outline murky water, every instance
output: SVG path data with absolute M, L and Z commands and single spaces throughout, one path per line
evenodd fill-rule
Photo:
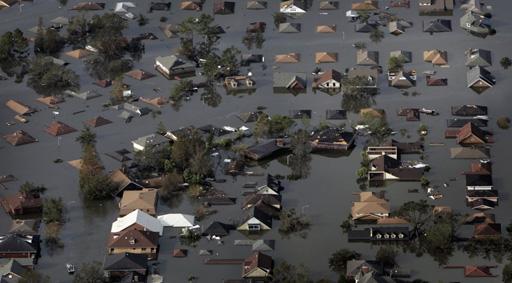
M 206 124 L 240 126 L 241 122 L 234 117 L 236 113 L 256 110 L 256 106 L 265 105 L 271 114 L 287 114 L 289 109 L 313 109 L 312 126 L 324 119 L 325 109 L 340 108 L 341 97 L 311 92 L 296 96 L 272 93 L 272 58 L 276 53 L 301 52 L 301 63 L 278 66 L 277 70 L 301 71 L 310 74 L 314 68 L 314 53 L 319 51 L 338 52 L 338 63 L 321 65 L 324 69 L 333 67 L 341 71 L 355 64 L 355 50 L 350 46 L 357 41 L 365 40 L 370 50 L 379 50 L 381 65 L 386 65 L 390 50 L 405 49 L 413 52 L 413 63 L 407 65 L 420 73 L 434 68 L 421 60 L 423 50 L 437 48 L 448 51 L 449 68 L 435 68 L 440 75 L 448 78 L 448 87 L 426 87 L 424 77 L 420 77 L 416 89 L 422 95 L 405 97 L 395 89 L 387 87 L 382 75 L 380 79 L 381 92 L 376 98 L 377 107 L 386 109 L 389 123 L 396 130 L 406 127 L 414 138 L 419 122 L 408 122 L 394 114 L 402 105 L 437 109 L 442 114 L 436 117 L 422 116 L 422 121 L 432 129 L 425 142 L 444 142 L 446 146 L 426 147 L 427 160 L 434 168 L 426 175 L 436 185 L 455 177 L 460 177 L 443 191 L 445 198 L 431 203 L 451 206 L 458 212 L 465 213 L 464 184 L 459 174 L 469 167 L 469 161 L 449 160 L 449 149 L 455 141 L 442 139 L 446 120 L 450 114 L 450 106 L 467 103 L 489 105 L 490 129 L 494 131 L 496 143 L 492 146 L 494 182 L 500 193 L 500 205 L 494 212 L 498 221 L 506 225 L 510 220 L 510 194 L 506 185 L 511 182 L 508 164 L 512 154 L 508 146 L 512 132 L 497 129 L 494 120 L 497 116 L 510 115 L 510 72 L 499 67 L 499 58 L 512 55 L 508 48 L 512 43 L 512 24 L 507 18 L 512 5 L 509 1 L 493 1 L 493 22 L 498 35 L 485 39 L 472 37 L 457 27 L 461 12 L 457 9 L 452 19 L 453 32 L 430 36 L 422 31 L 422 20 L 430 18 L 417 16 L 416 8 L 395 10 L 405 19 L 413 22 L 415 26 L 399 37 L 387 35 L 380 44 L 370 43 L 367 34 L 357 34 L 343 16 L 351 1 L 341 1 L 339 10 L 321 15 L 316 4 L 303 18 L 291 21 L 302 23 L 302 33 L 280 35 L 273 27 L 272 13 L 278 10 L 278 1 L 270 1 L 267 11 L 249 11 L 245 9 L 245 1 L 237 1 L 236 14 L 215 17 L 217 23 L 227 30 L 219 45 L 221 49 L 233 45 L 246 50 L 240 41 L 249 22 L 267 21 L 264 49 L 251 52 L 264 54 L 269 67 L 264 70 L 258 65 L 251 66 L 258 88 L 255 94 L 241 97 L 222 95 L 222 103 L 216 109 L 204 105 L 197 94 L 177 112 L 168 106 L 162 109 L 162 115 L 154 119 L 149 115 L 126 124 L 118 118 L 119 112 L 112 110 L 103 111 L 100 106 L 107 100 L 108 90 L 98 89 L 105 96 L 86 102 L 71 98 L 61 105 L 59 119 L 80 130 L 83 121 L 100 114 L 116 123 L 97 128 L 98 150 L 101 154 L 124 148 L 131 149 L 131 140 L 154 131 L 160 120 L 170 129 L 190 125 L 200 126 Z M 13 112 L 0 106 L 0 135 L 22 129 L 39 139 L 38 143 L 15 148 L 4 142 L 0 142 L 0 175 L 13 174 L 21 181 L 7 184 L 8 190 L 0 192 L 0 197 L 12 193 L 26 180 L 49 187 L 46 196 L 61 196 L 66 204 L 68 221 L 63 227 L 61 236 L 66 248 L 50 256 L 44 251 L 36 269 L 52 276 L 52 282 L 71 282 L 71 278 L 65 271 L 65 262 L 77 264 L 94 260 L 103 261 L 108 232 L 118 210 L 114 203 L 104 203 L 101 209 L 85 210 L 78 195 L 78 172 L 65 163 L 54 164 L 53 159 L 60 158 L 66 161 L 80 157 L 80 147 L 74 140 L 78 133 L 63 136 L 59 146 L 57 140 L 43 131 L 53 118 L 51 112 L 35 101 L 36 94 L 24 84 L 15 84 L 11 81 L 0 81 L 0 103 L 13 98 L 40 109 L 25 125 L 6 126 L 5 122 L 12 120 Z M 328 258 L 336 249 L 344 247 L 357 250 L 366 258 L 372 258 L 378 248 L 365 244 L 348 244 L 339 226 L 349 213 L 354 192 L 358 191 L 354 173 L 359 165 L 361 144 L 348 157 L 332 158 L 315 155 L 312 159 L 310 176 L 305 180 L 286 182 L 283 197 L 283 207 L 301 209 L 311 219 L 312 227 L 306 239 L 295 237 L 282 240 L 277 231 L 268 232 L 263 238 L 277 240 L 275 252 L 269 253 L 278 261 L 284 259 L 294 264 L 305 263 L 315 279 L 337 277 L 328 269 Z M 219 258 L 243 258 L 250 254 L 250 248 L 233 246 L 233 240 L 245 238 L 236 231 L 224 239 L 225 245 L 221 246 L 203 239 L 185 258 L 171 258 L 171 251 L 177 243 L 167 235 L 160 239 L 159 269 L 168 282 L 185 282 L 190 275 L 199 276 L 199 282 L 220 282 L 224 279 L 240 278 L 241 266 L 207 266 L 197 254 L 200 249 L 212 249 Z M 167 16 L 170 23 L 178 23 L 184 18 L 198 13 L 179 11 L 176 0 L 170 12 L 153 12 L 148 26 L 140 27 L 132 20 L 127 36 L 133 36 L 143 32 L 152 32 L 162 39 L 146 42 L 146 54 L 136 67 L 152 71 L 155 56 L 170 54 L 178 46 L 178 39 L 166 39 L 158 28 L 160 16 Z M 57 8 L 56 1 L 35 0 L 24 5 L 21 15 L 16 8 L 0 11 L 0 33 L 19 27 L 23 32 L 36 25 L 38 16 L 44 16 L 45 23 L 58 16 L 73 16 L 76 12 Z M 466 73 L 464 51 L 468 48 L 484 48 L 492 51 L 493 66 L 489 69 L 497 79 L 496 87 L 479 95 L 466 88 Z M 416 278 L 434 281 L 484 282 L 480 279 L 463 278 L 462 270 L 443 270 L 428 256 L 418 258 L 409 254 L 400 254 L 398 263 Z M 137 96 L 154 96 L 152 88 L 161 87 L 160 95 L 167 96 L 173 83 L 158 76 L 143 82 L 125 79 Z M 427 197 L 423 193 L 409 194 L 406 189 L 420 187 L 415 183 L 396 183 L 385 187 L 393 209 L 405 201 Z M 229 222 L 242 216 L 239 205 L 216 208 L 220 211 L 200 224 L 207 226 L 214 220 Z M 251 181 L 263 183 L 264 177 L 239 177 L 217 187 L 240 199 L 243 183 Z M 62 56 L 81 77 L 82 90 L 96 89 L 81 62 Z M 169 207 L 160 203 L 159 213 L 176 212 L 193 213 L 193 207 L 185 196 L 179 206 Z M 469 259 L 465 254 L 455 253 L 449 264 L 489 264 L 484 259 Z M 314 27 L 321 24 L 337 24 L 337 32 L 333 34 L 317 34 Z M 265 171 L 275 174 L 289 174 L 289 169 L 274 161 Z M 109 170 L 116 169 L 119 163 L 102 154 L 103 162 Z M 0 233 L 8 229 L 10 218 L 1 212 Z M 147 11 L 148 1 L 134 1 L 141 11 Z M 203 10 L 211 14 L 211 1 L 207 1 Z M 348 123 L 356 122 L 358 117 L 350 113 Z M 485 282 L 500 282 L 500 277 L 485 280 Z M 79 1 L 69 1 L 68 8 Z M 87 110 L 77 115 L 71 114 L 80 110 Z M 107 8 L 113 8 L 114 3 L 107 3 Z

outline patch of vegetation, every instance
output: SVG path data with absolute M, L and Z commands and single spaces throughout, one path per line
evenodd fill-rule
M 346 262 L 350 260 L 356 260 L 361 258 L 361 254 L 357 253 L 356 251 L 352 251 L 347 249 L 340 249 L 332 254 L 329 259 L 329 266 L 332 271 L 337 273 L 341 275 L 344 275 L 346 271 Z
M 88 263 L 83 263 L 77 270 L 73 278 L 73 283 L 106 283 L 108 282 L 103 273 L 102 264 L 99 262 L 96 261 Z
M 510 118 L 504 116 L 497 118 L 497 124 L 500 129 L 508 129 L 510 126 L 510 122 L 511 122 Z
M 289 235 L 295 233 L 301 232 L 307 230 L 310 226 L 310 222 L 300 215 L 297 215 L 295 209 L 291 209 L 289 210 L 283 210 L 280 215 L 280 223 L 279 232 L 285 235 Z
M 269 116 L 265 114 L 259 116 L 254 129 L 254 135 L 257 137 L 271 137 L 269 138 L 286 136 L 290 128 L 295 122 L 290 117 L 282 115 L 277 115 Z
M 384 37 L 384 32 L 377 28 L 370 32 L 370 33 L 369 37 L 372 42 L 377 43 L 381 42 Z
M 512 67 L 512 60 L 508 57 L 504 57 L 500 59 L 500 64 L 504 69 L 508 69 L 511 65 Z
M 29 72 L 30 77 L 27 84 L 38 93 L 45 96 L 56 95 L 60 95 L 63 91 L 68 90 L 77 91 L 80 87 L 79 76 L 73 71 L 63 66 L 53 63 L 52 59 L 47 57 L 36 57 L 32 62 Z
M 406 61 L 404 56 L 402 55 L 398 55 L 400 56 L 393 56 L 389 58 L 388 63 L 388 70 L 391 71 L 398 71 L 402 69 L 405 62 Z

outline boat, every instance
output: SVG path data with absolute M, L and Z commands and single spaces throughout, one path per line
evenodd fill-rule
M 75 270 L 75 269 L 74 265 L 70 264 L 71 263 L 66 263 L 66 267 L 68 274 L 74 274 Z

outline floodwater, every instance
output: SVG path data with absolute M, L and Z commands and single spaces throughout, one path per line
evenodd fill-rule
M 415 5 L 410 9 L 394 9 L 402 17 L 415 25 L 398 38 L 387 34 L 380 44 L 370 43 L 367 34 L 358 34 L 344 16 L 352 1 L 340 1 L 340 9 L 324 15 L 317 10 L 317 1 L 303 18 L 289 21 L 302 23 L 302 32 L 297 34 L 279 34 L 273 27 L 272 13 L 278 10 L 278 1 L 269 1 L 268 10 L 250 11 L 245 9 L 245 1 L 237 1 L 235 15 L 215 16 L 215 21 L 227 30 L 219 44 L 220 49 L 234 45 L 247 52 L 241 41 L 248 23 L 258 21 L 267 22 L 264 49 L 251 51 L 265 55 L 268 66 L 265 70 L 259 65 L 251 66 L 258 88 L 251 96 L 229 96 L 222 93 L 222 102 L 216 109 L 205 105 L 197 94 L 177 112 L 167 105 L 160 116 L 136 118 L 128 125 L 121 121 L 116 110 L 102 110 L 101 106 L 108 98 L 108 90 L 98 89 L 105 96 L 85 102 L 71 97 L 62 105 L 57 118 L 80 130 L 83 121 L 100 114 L 116 123 L 95 129 L 98 139 L 98 150 L 107 169 L 116 169 L 120 164 L 103 154 L 123 148 L 131 149 L 131 140 L 153 132 L 160 120 L 170 129 L 191 125 L 200 126 L 205 124 L 242 126 L 234 115 L 240 112 L 252 111 L 262 104 L 270 114 L 287 114 L 289 109 L 313 109 L 313 115 L 310 125 L 314 125 L 323 120 L 326 109 L 340 108 L 341 96 L 309 92 L 296 96 L 272 93 L 272 55 L 288 52 L 301 53 L 301 63 L 278 66 L 277 70 L 301 71 L 310 74 L 314 68 L 314 51 L 338 52 L 338 63 L 322 64 L 322 69 L 335 68 L 341 71 L 355 64 L 354 42 L 365 41 L 369 50 L 379 50 L 381 65 L 385 66 L 391 50 L 403 49 L 413 51 L 413 62 L 406 67 L 416 69 L 418 74 L 434 68 L 421 60 L 423 50 L 436 48 L 448 51 L 449 68 L 434 67 L 440 76 L 448 77 L 448 87 L 425 87 L 425 78 L 420 75 L 415 90 L 422 95 L 404 97 L 398 90 L 387 87 L 383 75 L 380 79 L 380 94 L 375 97 L 377 107 L 386 109 L 389 123 L 396 130 L 406 127 L 414 140 L 419 122 L 408 122 L 394 114 L 399 107 L 406 106 L 434 108 L 442 114 L 436 117 L 422 116 L 422 122 L 432 129 L 425 142 L 444 142 L 444 146 L 434 147 L 426 146 L 426 158 L 432 169 L 426 176 L 436 185 L 457 177 L 444 192 L 444 199 L 428 202 L 438 205 L 450 205 L 459 213 L 471 212 L 465 206 L 464 183 L 459 174 L 468 168 L 469 161 L 449 160 L 449 147 L 454 146 L 454 140 L 444 140 L 445 119 L 449 118 L 451 105 L 480 104 L 489 106 L 490 128 L 495 134 L 495 142 L 492 146 L 494 182 L 500 193 L 500 206 L 493 211 L 498 221 L 507 226 L 510 220 L 510 193 L 506 184 L 512 182 L 508 165 L 512 155 L 508 145 L 512 132 L 498 129 L 495 123 L 496 116 L 510 115 L 509 97 L 512 81 L 508 80 L 510 72 L 499 67 L 499 58 L 512 55 L 507 47 L 512 44 L 512 22 L 507 20 L 512 5 L 511 1 L 492 1 L 493 24 L 498 34 L 485 40 L 468 35 L 457 26 L 462 11 L 456 10 L 452 20 L 453 32 L 430 35 L 422 32 L 422 21 L 431 17 L 419 17 Z M 103 203 L 100 209 L 85 210 L 78 194 L 78 172 L 65 163 L 55 164 L 53 160 L 60 158 L 66 161 L 79 158 L 81 148 L 74 140 L 78 133 L 63 136 L 60 141 L 44 132 L 44 128 L 54 118 L 50 110 L 35 102 L 36 93 L 25 85 L 10 81 L 0 81 L 0 104 L 12 98 L 43 110 L 31 117 L 28 124 L 8 126 L 4 123 L 13 119 L 13 113 L 5 107 L 0 107 L 0 135 L 22 129 L 39 139 L 38 143 L 14 148 L 4 141 L 0 142 L 0 175 L 14 174 L 20 181 L 6 184 L 8 189 L 0 191 L 0 196 L 12 194 L 22 182 L 29 181 L 49 187 L 46 196 L 62 197 L 66 205 L 66 223 L 63 227 L 61 236 L 65 248 L 50 255 L 44 248 L 37 269 L 52 277 L 52 282 L 72 282 L 72 277 L 65 272 L 65 263 L 78 264 L 95 260 L 103 261 L 110 226 L 117 216 L 116 203 Z M 285 260 L 293 264 L 305 264 L 314 279 L 326 278 L 335 280 L 336 275 L 328 269 L 328 258 L 336 250 L 343 247 L 356 250 L 368 259 L 372 259 L 378 247 L 367 244 L 349 244 L 339 226 L 349 213 L 354 192 L 358 191 L 355 173 L 360 161 L 360 152 L 363 144 L 359 143 L 350 156 L 337 158 L 313 155 L 308 179 L 285 183 L 283 206 L 301 211 L 311 220 L 312 226 L 306 239 L 295 236 L 283 240 L 277 232 L 278 222 L 274 221 L 274 229 L 261 238 L 277 240 L 275 251 L 270 253 L 276 261 Z M 241 266 L 207 266 L 198 254 L 199 249 L 212 249 L 218 258 L 243 258 L 251 253 L 250 248 L 233 246 L 233 240 L 245 238 L 242 234 L 234 232 L 225 238 L 222 246 L 202 239 L 186 258 L 171 258 L 170 253 L 177 244 L 168 234 L 160 239 L 159 269 L 166 282 L 186 282 L 190 275 L 198 276 L 198 282 L 217 282 L 240 277 Z M 132 20 L 127 35 L 134 36 L 144 32 L 154 32 L 161 40 L 146 41 L 146 54 L 134 67 L 152 71 L 155 56 L 170 54 L 178 45 L 178 39 L 165 39 L 158 28 L 160 16 L 168 16 L 168 23 L 178 23 L 185 18 L 199 13 L 179 11 L 178 2 L 174 1 L 170 12 L 153 12 L 148 26 L 140 27 Z M 20 14 L 17 7 L 0 11 L 0 33 L 19 28 L 24 32 L 37 24 L 40 15 L 46 23 L 58 16 L 72 16 L 79 13 L 56 6 L 56 1 L 35 0 L 25 4 Z M 464 51 L 468 48 L 484 48 L 492 51 L 493 66 L 488 69 L 496 76 L 497 86 L 479 95 L 466 88 L 466 73 Z M 480 279 L 464 279 L 462 270 L 443 270 L 428 255 L 418 258 L 410 254 L 399 254 L 398 263 L 414 277 L 430 281 L 484 282 Z M 393 183 L 385 188 L 393 210 L 405 201 L 426 198 L 425 193 L 409 194 L 407 189 L 420 187 L 418 183 Z M 167 96 L 173 83 L 159 76 L 143 82 L 125 79 L 137 96 L 156 96 L 152 88 L 161 87 L 160 95 Z M 214 220 L 230 222 L 243 216 L 238 205 L 216 208 L 219 212 L 199 224 L 206 227 Z M 247 182 L 264 182 L 264 177 L 238 177 L 216 187 L 240 199 L 242 185 Z M 96 89 L 80 61 L 63 57 L 81 77 L 82 90 Z M 185 196 L 179 205 L 170 207 L 160 203 L 159 213 L 177 212 L 193 213 L 194 205 Z M 485 260 L 456 252 L 448 264 L 493 264 Z M 254 171 L 286 175 L 290 170 L 274 160 L 267 168 L 254 168 Z M 333 34 L 316 34 L 315 27 L 320 24 L 337 24 L 337 32 Z M 6 232 L 11 219 L 1 211 L 0 232 Z M 134 1 L 140 11 L 147 11 L 149 1 Z M 202 11 L 212 13 L 211 1 L 207 1 Z M 350 113 L 348 123 L 357 122 L 357 116 Z M 485 279 L 485 282 L 500 282 L 498 278 Z M 115 3 L 108 1 L 107 8 L 112 9 Z M 68 8 L 79 1 L 71 0 Z M 81 110 L 87 111 L 76 115 L 71 114 Z M 494 271 L 501 275 L 501 266 Z

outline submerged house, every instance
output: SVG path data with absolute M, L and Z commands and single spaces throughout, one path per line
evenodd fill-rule
M 488 110 L 487 106 L 479 105 L 475 105 L 465 104 L 467 105 L 453 106 L 451 108 L 451 114 L 454 116 L 480 116 L 487 115 L 488 111 Z
M 481 93 L 490 88 L 494 86 L 495 82 L 495 78 L 493 77 L 491 73 L 484 68 L 479 66 L 476 66 L 468 70 L 467 75 L 467 87 L 473 90 L 478 93 Z
M 482 67 L 488 67 L 492 65 L 492 60 L 491 51 L 484 49 L 478 49 L 472 48 L 465 51 L 466 59 L 466 63 L 464 64 L 468 67 L 472 68 L 477 66 Z
M 157 258 L 158 250 L 158 245 L 159 233 L 157 232 L 149 231 L 132 227 L 118 232 L 112 233 L 110 235 L 107 246 L 108 254 L 123 254 L 127 252 L 138 254 L 142 254 L 147 256 L 148 260 L 153 260 Z
M 40 238 L 38 235 L 30 236 L 22 236 L 14 234 L 9 234 L 0 236 L 0 259 L 14 259 L 18 262 L 23 266 L 31 268 L 36 263 L 40 253 Z
M 404 181 L 419 181 L 423 175 L 425 169 L 419 168 L 403 167 L 400 161 L 391 157 L 387 155 L 382 155 L 370 161 L 370 169 L 368 173 L 368 180 L 371 182 L 379 183 L 383 181 L 391 180 Z
M 275 209 L 265 204 L 258 204 L 260 205 L 252 206 L 246 213 L 246 215 L 239 226 L 237 228 L 238 231 L 245 231 L 251 233 L 258 233 L 262 231 L 272 230 L 272 216 L 264 210 L 269 208 L 273 210 Z
M 274 92 L 290 92 L 294 94 L 302 93 L 306 91 L 307 84 L 306 73 L 278 72 L 273 72 L 273 86 Z
M 303 4 L 304 2 L 303 1 L 293 0 L 288 0 L 286 1 L 282 1 L 280 4 L 280 8 L 279 8 L 281 13 L 292 16 L 300 16 L 306 13 L 306 6 L 305 8 Z
M 258 251 L 254 253 L 243 261 L 242 277 L 246 279 L 257 280 L 266 280 L 271 277 L 271 275 L 274 263 L 272 257 L 268 255 L 262 253 Z
M 146 282 L 147 273 L 148 269 L 148 260 L 146 255 L 129 252 L 124 253 L 115 254 L 109 255 L 108 253 L 105 257 L 103 264 L 104 276 L 110 280 L 109 282 Z
M 473 123 L 469 122 L 461 128 L 458 132 L 456 137 L 457 143 L 463 146 L 469 146 L 484 145 L 490 141 L 490 134 L 485 131 L 481 129 Z
M 354 144 L 355 137 L 354 133 L 345 131 L 341 128 L 334 128 L 332 127 L 327 129 L 321 130 L 313 131 L 310 136 L 310 144 L 313 151 L 334 150 L 338 151 L 340 150 L 345 151 L 350 149 Z
M 446 51 L 442 51 L 437 49 L 433 49 L 433 50 L 424 51 L 423 56 L 425 62 L 429 62 L 433 64 L 434 65 L 447 65 L 448 63 L 448 56 Z
M 258 161 L 286 152 L 289 148 L 285 146 L 283 142 L 279 140 L 267 140 L 269 141 L 262 142 L 251 146 L 246 149 L 242 154 L 247 158 Z
M 183 0 L 180 4 L 180 8 L 181 10 L 196 11 L 201 11 L 202 9 L 203 1 L 201 0 Z
M 373 66 L 356 66 L 348 70 L 347 77 L 349 79 L 357 79 L 354 81 L 359 81 L 359 85 L 356 87 L 362 88 L 366 88 L 370 89 L 373 88 L 377 88 L 378 85 L 379 69 Z
M 145 212 L 150 215 L 155 216 L 156 214 L 157 203 L 158 197 L 157 190 L 151 189 L 141 189 L 143 190 L 129 191 L 124 191 L 121 200 L 119 204 L 119 216 L 124 216 L 130 213 L 135 210 L 139 209 Z
M 480 147 L 452 147 L 454 148 L 450 148 L 450 155 L 452 159 L 489 159 L 490 157 L 490 152 L 488 148 Z
M 447 32 L 451 32 L 452 30 L 451 26 L 451 22 L 450 20 L 442 19 L 434 19 L 436 20 L 424 21 L 423 22 L 423 31 L 426 32 L 430 33 Z
M 485 37 L 492 33 L 492 28 L 490 22 L 490 20 L 480 13 L 475 11 L 467 11 L 460 19 L 460 27 L 468 32 L 473 35 L 480 37 Z
M 329 69 L 321 74 L 321 75 L 315 78 L 313 82 L 313 88 L 324 89 L 339 89 L 341 86 L 342 78 L 342 74 L 336 70 L 332 69 Z
M 12 216 L 20 216 L 30 214 L 42 213 L 43 203 L 41 196 L 37 193 L 31 193 L 19 192 L 15 194 L 10 196 L 0 199 L 0 203 L 5 212 Z
M 224 84 L 228 90 L 248 90 L 253 89 L 255 88 L 255 84 L 254 80 L 250 77 L 246 76 L 230 76 L 225 78 L 224 83 Z
M 379 219 L 389 216 L 390 210 L 390 206 L 387 200 L 378 197 L 372 192 L 359 192 L 359 201 L 353 202 L 351 210 L 351 216 L 354 221 L 363 222 L 375 222 Z
M 156 69 L 158 71 L 168 79 L 173 79 L 176 77 L 191 75 L 195 75 L 195 67 L 196 67 L 195 63 L 190 61 L 184 57 L 179 55 L 171 55 L 169 56 L 163 56 L 165 57 L 160 56 L 156 57 L 154 66 Z
M 365 49 L 361 50 L 357 50 L 356 57 L 356 61 L 357 65 L 375 66 L 379 65 L 379 55 L 378 51 L 369 51 Z
M 453 14 L 454 4 L 454 0 L 419 0 L 419 14 L 422 16 L 450 16 Z
M 220 0 L 214 0 L 213 5 L 213 13 L 219 15 L 224 15 L 233 14 L 235 11 L 235 2 Z
M 18 146 L 33 143 L 39 141 L 26 132 L 22 130 L 19 130 L 12 133 L 3 136 L 4 139 L 10 144 L 14 146 Z
M 259 0 L 248 0 L 247 3 L 246 8 L 249 10 L 259 10 L 266 9 L 267 7 L 267 1 Z
M 388 73 L 388 79 L 389 85 L 396 88 L 403 89 L 413 87 L 416 85 L 416 79 L 417 79 L 415 70 L 411 70 L 413 71 L 400 71 L 396 72 L 390 71 Z

